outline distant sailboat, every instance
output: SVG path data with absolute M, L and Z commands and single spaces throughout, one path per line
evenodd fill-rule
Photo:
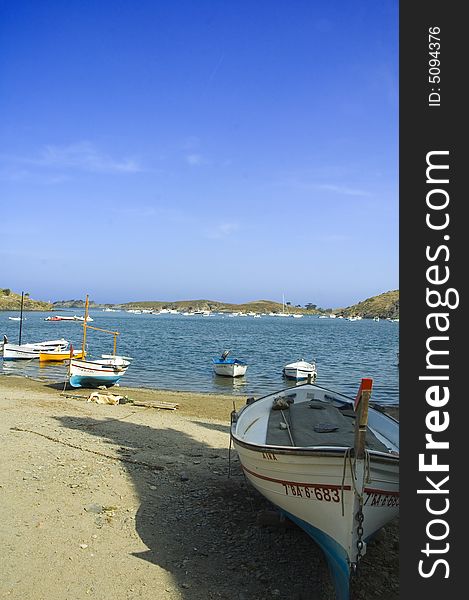
M 290 315 L 290 314 L 286 309 L 285 297 L 283 293 L 282 298 L 282 312 L 278 313 L 275 313 L 275 316 L 280 317 L 289 317 Z

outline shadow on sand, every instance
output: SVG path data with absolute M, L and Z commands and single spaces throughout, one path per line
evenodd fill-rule
M 118 446 L 118 451 L 138 493 L 140 505 L 136 515 L 136 531 L 149 550 L 134 555 L 143 560 L 158 565 L 171 573 L 181 598 L 189 600 L 266 600 L 272 598 L 287 600 L 333 600 L 332 588 L 325 560 L 320 550 L 303 531 L 287 523 L 282 526 L 259 526 L 258 514 L 272 507 L 245 482 L 235 451 L 227 448 L 213 448 L 173 429 L 157 429 L 120 420 L 98 420 L 80 417 L 63 417 L 57 419 L 64 427 L 81 431 Z M 199 426 L 228 432 L 227 426 L 196 421 Z M 380 588 L 386 575 L 380 572 L 376 585 Z M 377 597 L 369 587 L 368 593 L 355 598 Z M 128 457 L 140 463 L 132 465 Z

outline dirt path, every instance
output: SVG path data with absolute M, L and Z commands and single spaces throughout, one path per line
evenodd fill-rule
M 141 599 L 148 600 L 265 600 L 278 597 L 283 600 L 334 600 L 324 556 L 308 536 L 292 525 L 262 526 L 258 520 L 271 507 L 245 483 L 235 452 L 231 451 L 231 477 L 229 473 L 229 415 L 233 405 L 233 397 L 119 388 L 113 391 L 136 400 L 179 402 L 176 412 L 128 405 L 108 406 L 85 402 L 89 391 L 69 392 L 83 398 L 62 397 L 59 389 L 26 379 L 1 376 L 0 381 L 0 540 L 0 597 L 27 600 Z M 398 599 L 398 527 L 394 522 L 380 541 L 372 542 L 362 562 L 361 575 L 353 582 L 352 600 Z M 237 399 L 238 408 L 245 401 Z

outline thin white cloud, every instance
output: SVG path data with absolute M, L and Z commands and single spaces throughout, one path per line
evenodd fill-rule
M 207 163 L 207 160 L 203 158 L 203 156 L 199 154 L 193 153 L 192 154 L 188 154 L 185 158 L 187 163 L 192 166 L 199 166 Z
M 41 151 L 38 157 L 1 156 L 2 161 L 14 165 L 26 165 L 30 168 L 39 168 L 73 170 L 101 173 L 136 173 L 144 170 L 135 158 L 126 158 L 117 159 L 99 150 L 93 143 L 84 141 L 63 146 L 53 145 L 46 145 Z M 29 173 L 23 169 L 23 175 Z
M 370 193 L 361 189 L 351 188 L 347 186 L 332 184 L 318 184 L 316 187 L 319 189 L 336 193 L 343 195 L 356 196 L 369 197 Z
M 294 189 L 310 191 L 323 191 L 335 193 L 339 195 L 362 197 L 369 197 L 373 195 L 369 191 L 337 183 L 321 183 L 295 178 L 286 178 L 275 183 L 274 185 L 282 187 L 289 187 Z
M 136 160 L 131 158 L 116 159 L 99 151 L 92 143 L 86 142 L 81 142 L 65 146 L 58 146 L 48 145 L 44 149 L 38 163 L 46 166 L 75 168 L 81 170 L 97 172 L 112 172 L 133 173 L 140 172 L 143 170 Z
M 221 223 L 216 225 L 211 229 L 207 233 L 207 237 L 211 239 L 222 239 L 226 238 L 230 236 L 239 229 L 239 225 L 236 223 Z
M 49 174 L 39 173 L 35 170 L 22 168 L 18 168 L 15 166 L 8 166 L 0 170 L 0 180 L 21 183 L 19 182 L 31 183 L 41 185 L 50 185 L 61 184 L 69 179 L 66 175 L 60 174 Z

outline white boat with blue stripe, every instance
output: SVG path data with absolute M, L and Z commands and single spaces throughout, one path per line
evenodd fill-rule
M 249 399 L 240 411 L 232 413 L 231 437 L 245 474 L 251 484 L 286 516 L 306 531 L 321 547 L 328 561 L 338 600 L 349 600 L 349 579 L 366 550 L 368 540 L 399 513 L 399 422 L 376 408 L 368 408 L 372 384 L 372 379 L 363 379 L 356 400 L 307 382 L 258 399 Z
M 93 360 L 73 358 L 73 348 L 71 352 L 69 364 L 69 383 L 71 387 L 75 387 L 93 388 L 101 386 L 110 387 L 118 383 L 126 371 L 132 358 L 125 356 L 120 356 L 116 354 L 117 337 L 120 332 L 106 330 L 96 327 L 88 325 L 88 294 L 85 303 L 85 316 L 83 322 L 83 338 L 81 355 L 85 356 L 87 330 L 89 329 L 114 335 L 113 355 L 102 355 L 101 359 Z
M 243 361 L 238 359 L 228 358 L 230 352 L 229 350 L 225 350 L 220 358 L 213 358 L 212 361 L 213 369 L 216 374 L 221 376 L 232 377 L 240 377 L 245 375 L 248 365 Z
M 117 356 L 111 355 L 103 355 L 101 359 L 92 361 L 71 358 L 69 368 L 69 382 L 72 387 L 83 387 L 85 388 L 103 386 L 110 387 L 119 382 L 130 364 L 130 357 Z

